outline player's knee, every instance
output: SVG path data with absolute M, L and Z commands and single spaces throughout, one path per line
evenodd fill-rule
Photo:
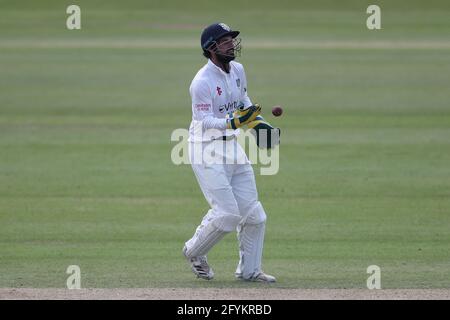
M 214 220 L 213 223 L 216 228 L 225 232 L 230 232 L 234 231 L 239 224 L 242 218 L 240 215 L 231 213 L 224 213 L 224 214 Z
M 248 210 L 247 217 L 245 223 L 250 224 L 258 224 L 265 223 L 267 219 L 267 218 L 266 214 L 262 205 L 259 201 L 255 201 Z

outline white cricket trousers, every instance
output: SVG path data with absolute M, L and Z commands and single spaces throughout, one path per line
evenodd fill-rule
M 208 251 L 228 233 L 236 230 L 239 243 L 239 261 L 236 271 L 236 276 L 245 279 L 250 279 L 257 276 L 261 271 L 261 265 L 266 216 L 263 207 L 258 200 L 258 196 L 253 169 L 244 151 L 235 138 L 227 141 L 219 140 L 201 143 L 204 150 L 206 147 L 214 149 L 215 163 L 192 163 L 193 170 L 202 191 L 211 208 L 203 218 L 193 237 L 186 242 L 187 256 L 193 257 L 206 255 Z M 235 160 L 244 157 L 245 161 L 230 164 L 230 157 Z M 190 143 L 190 155 L 195 144 Z M 231 156 L 226 150 L 234 150 Z M 229 157 L 227 161 L 218 161 L 222 159 Z

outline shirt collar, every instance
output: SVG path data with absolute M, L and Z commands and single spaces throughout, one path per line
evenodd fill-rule
M 225 72 L 219 67 L 212 62 L 211 59 L 208 59 L 208 63 L 207 64 L 209 68 L 212 68 L 216 70 L 222 74 L 226 76 L 230 75 L 229 74 Z M 231 64 L 230 67 L 231 68 Z M 229 70 L 231 71 L 231 69 Z

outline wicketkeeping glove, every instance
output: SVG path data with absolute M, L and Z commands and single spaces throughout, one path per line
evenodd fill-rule
M 279 145 L 280 141 L 280 135 L 281 131 L 279 128 L 275 128 L 268 123 L 262 116 L 258 115 L 255 120 L 248 123 L 248 128 L 253 129 L 252 133 L 255 135 L 258 147 L 263 148 L 271 148 L 277 145 Z
M 256 104 L 251 106 L 246 109 L 241 110 L 237 110 L 233 115 L 233 118 L 228 119 L 227 122 L 227 128 L 230 129 L 236 129 L 256 119 L 256 118 L 261 112 L 261 108 L 259 104 Z

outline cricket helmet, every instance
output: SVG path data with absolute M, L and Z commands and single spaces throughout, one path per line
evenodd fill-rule
M 229 26 L 223 23 L 214 23 L 205 28 L 202 33 L 201 38 L 201 48 L 205 51 L 210 48 L 213 44 L 221 38 L 226 36 L 230 36 L 234 39 L 238 36 L 240 32 L 232 30 Z

